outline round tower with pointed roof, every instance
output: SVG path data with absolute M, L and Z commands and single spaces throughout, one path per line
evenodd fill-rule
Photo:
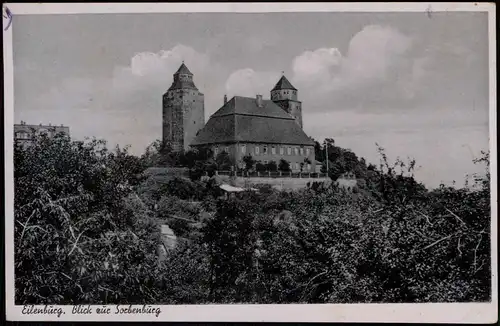
M 283 75 L 271 91 L 271 100 L 275 103 L 279 105 L 282 109 L 293 117 L 298 125 L 303 129 L 302 114 L 302 103 L 298 99 L 298 91 L 283 74 Z
M 168 146 L 174 151 L 188 150 L 191 142 L 194 138 L 199 130 L 204 126 L 204 94 L 200 92 L 194 83 L 193 75 L 183 62 L 177 71 L 173 74 L 173 81 L 171 86 L 163 96 L 163 126 L 162 137 L 164 144 Z

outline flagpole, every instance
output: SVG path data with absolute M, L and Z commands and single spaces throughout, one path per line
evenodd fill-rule
M 329 172 L 329 168 L 328 153 L 328 144 L 325 140 L 325 146 L 326 162 L 326 170 L 327 176 Z

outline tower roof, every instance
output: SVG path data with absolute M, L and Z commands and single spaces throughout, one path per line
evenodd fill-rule
M 284 89 L 297 90 L 289 81 L 284 75 L 283 75 L 277 83 L 272 90 L 272 91 Z
M 185 74 L 192 75 L 192 74 L 185 64 L 183 63 L 185 62 L 183 62 L 175 74 Z
M 173 82 L 169 89 L 169 90 L 180 89 L 189 89 L 198 90 L 194 83 L 193 78 L 192 79 L 193 74 L 191 73 L 187 67 L 183 62 L 177 71 L 173 76 Z M 190 77 L 186 78 L 182 77 L 181 75 L 187 75 Z

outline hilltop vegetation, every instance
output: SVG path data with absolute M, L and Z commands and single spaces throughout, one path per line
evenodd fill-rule
M 213 180 L 199 177 L 225 163 L 207 153 L 189 153 L 176 157 L 151 148 L 141 157 L 132 156 L 126 149 L 108 150 L 102 141 L 73 142 L 63 137 L 51 139 L 40 136 L 31 147 L 16 146 L 14 154 L 16 304 L 41 303 L 48 304 L 161 303 L 170 304 L 247 302 L 256 303 L 448 302 L 485 301 L 491 299 L 490 260 L 490 192 L 489 157 L 487 153 L 475 163 L 486 164 L 485 176 L 476 176 L 476 187 L 458 189 L 446 186 L 430 191 L 412 177 L 414 162 L 389 164 L 381 148 L 381 165 L 368 164 L 351 152 L 337 147 L 330 141 L 328 148 L 329 174 L 333 179 L 348 171 L 354 172 L 359 181 L 359 189 L 354 193 L 332 186 L 313 185 L 300 191 L 282 192 L 263 187 L 258 193 L 246 192 L 239 198 L 219 199 L 220 192 Z M 159 164 L 184 165 L 191 169 L 191 179 L 176 177 L 159 184 L 143 173 L 149 167 Z M 168 223 L 177 235 L 189 240 L 168 253 L 166 259 L 159 259 L 158 247 L 161 242 L 159 223 Z M 317 159 L 325 150 L 317 143 Z

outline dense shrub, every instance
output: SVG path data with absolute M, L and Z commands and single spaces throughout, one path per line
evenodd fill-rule
M 196 181 L 175 177 L 163 183 L 141 178 L 142 172 L 152 158 L 151 153 L 140 159 L 128 154 L 126 149 L 107 150 L 101 141 L 75 142 L 59 137 L 51 140 L 41 136 L 30 148 L 16 147 L 14 156 L 16 304 L 39 303 L 55 304 L 100 303 L 225 303 L 246 302 L 255 303 L 450 302 L 488 301 L 491 297 L 490 222 L 490 175 L 475 176 L 476 184 L 468 188 L 460 189 L 445 186 L 429 191 L 414 179 L 412 173 L 414 162 L 389 165 L 381 150 L 382 163 L 379 167 L 368 165 L 348 152 L 332 147 L 328 157 L 340 164 L 331 168 L 330 175 L 353 168 L 363 180 L 355 194 L 335 185 L 327 186 L 314 183 L 299 191 L 281 192 L 266 186 L 259 186 L 259 192 L 242 192 L 237 198 L 219 199 L 220 191 L 214 178 L 207 181 Z M 178 236 L 190 240 L 161 259 L 156 253 L 160 243 L 159 223 L 167 223 Z M 205 169 L 211 158 L 194 162 Z M 489 164 L 488 153 L 476 162 Z

